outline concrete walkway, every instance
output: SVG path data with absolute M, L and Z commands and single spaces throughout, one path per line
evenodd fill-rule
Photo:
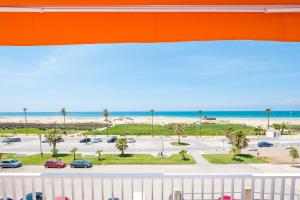
M 195 160 L 197 164 L 197 165 L 204 166 L 209 166 L 211 165 L 207 160 L 203 158 L 201 154 L 203 152 L 199 151 L 191 151 L 190 153 L 191 155 Z

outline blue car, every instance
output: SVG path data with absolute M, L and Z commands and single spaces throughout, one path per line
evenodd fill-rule
M 112 138 L 107 139 L 107 143 L 113 143 L 117 141 L 117 137 L 115 136 L 110 137 Z
M 273 147 L 273 144 L 265 141 L 262 141 L 258 143 L 258 146 L 261 147 Z

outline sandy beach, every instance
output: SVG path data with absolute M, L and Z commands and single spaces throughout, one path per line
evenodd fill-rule
M 208 120 L 202 119 L 202 123 L 235 123 L 248 125 L 253 126 L 266 126 L 267 120 L 266 118 L 218 118 L 215 120 Z M 186 123 L 190 124 L 195 123 L 199 123 L 199 119 L 190 117 L 169 117 L 156 116 L 154 119 L 154 124 L 158 124 L 162 125 L 172 123 Z M 151 123 L 151 117 L 134 117 L 126 118 L 116 117 L 112 117 L 108 119 L 114 124 L 135 123 Z M 28 117 L 28 123 L 63 123 L 63 117 L 59 116 L 50 116 L 46 117 Z M 66 117 L 66 123 L 77 123 L 98 122 L 105 122 L 103 117 Z M 276 123 L 280 123 L 284 122 L 284 123 L 296 125 L 300 125 L 300 118 L 270 118 L 270 124 Z M 0 117 L 0 123 L 24 123 L 24 117 Z

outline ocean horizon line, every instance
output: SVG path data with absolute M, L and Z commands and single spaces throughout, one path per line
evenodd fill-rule
M 263 111 L 203 111 L 201 117 L 222 118 L 262 118 L 266 117 L 266 113 Z M 195 118 L 200 116 L 196 111 L 155 111 L 153 116 L 160 117 L 190 117 Z M 149 111 L 111 111 L 110 114 L 111 117 L 148 117 L 151 115 Z M 71 111 L 66 113 L 68 117 L 101 117 L 103 116 L 101 111 Z M 300 118 L 300 111 L 286 110 L 288 111 L 276 111 L 271 112 L 271 117 L 278 118 Z M 27 116 L 38 117 L 48 117 L 61 116 L 61 112 L 42 112 L 44 111 L 38 112 L 39 111 L 31 112 L 27 111 Z M 0 112 L 0 117 L 17 117 L 24 116 L 24 112 Z

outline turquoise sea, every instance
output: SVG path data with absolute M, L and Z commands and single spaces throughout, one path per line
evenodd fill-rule
M 261 118 L 266 117 L 266 113 L 262 111 L 205 111 L 202 115 L 203 117 L 208 116 L 206 117 L 225 118 Z M 153 116 L 176 117 L 198 117 L 198 114 L 194 111 L 156 111 Z M 150 116 L 150 113 L 147 111 L 123 111 L 121 112 L 110 112 L 110 117 L 145 117 Z M 272 117 L 277 118 L 300 118 L 300 111 L 273 111 L 271 114 Z M 98 117 L 102 116 L 102 112 L 68 112 L 66 116 L 73 117 Z M 47 117 L 48 116 L 58 116 L 62 115 L 58 112 L 28 112 L 27 115 L 36 117 L 41 116 Z M 0 117 L 8 117 L 22 116 L 25 114 L 22 112 L 0 112 Z

